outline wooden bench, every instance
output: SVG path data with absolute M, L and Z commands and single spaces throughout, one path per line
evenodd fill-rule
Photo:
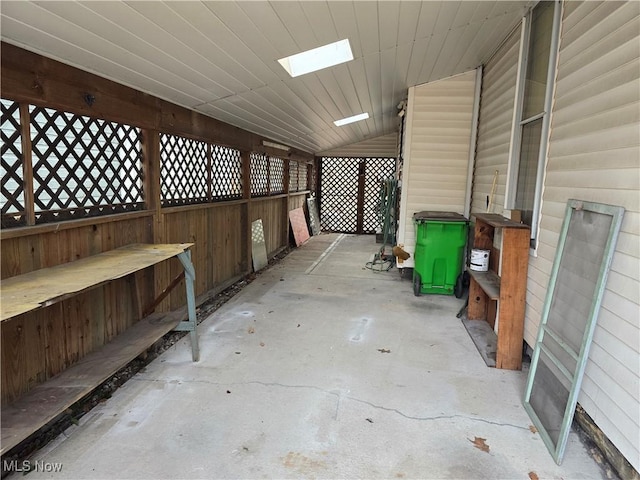
M 2 281 L 0 291 L 0 321 L 4 322 L 18 315 L 43 308 L 174 257 L 179 259 L 184 269 L 187 300 L 188 320 L 183 320 L 175 315 L 152 314 L 141 320 L 109 342 L 54 377 L 35 387 L 11 405 L 3 407 L 1 423 L 2 455 L 58 416 L 143 352 L 170 330 L 190 331 L 193 361 L 198 361 L 199 356 L 194 288 L 195 273 L 189 249 L 193 243 L 177 244 L 133 244 L 68 263 L 23 274 Z

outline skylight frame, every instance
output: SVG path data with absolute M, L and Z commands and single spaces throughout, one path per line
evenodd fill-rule
M 339 120 L 335 120 L 333 123 L 338 127 L 353 123 L 364 120 L 370 118 L 368 112 L 364 112 L 359 114 L 344 118 Z
M 296 77 L 335 66 L 350 61 L 354 59 L 353 53 L 348 38 L 335 42 L 279 59 L 278 61 L 291 77 Z

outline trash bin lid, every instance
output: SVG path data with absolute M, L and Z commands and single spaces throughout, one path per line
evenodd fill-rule
M 414 213 L 413 218 L 414 221 L 418 222 L 431 220 L 436 221 L 466 222 L 469 220 L 457 212 L 422 211 Z

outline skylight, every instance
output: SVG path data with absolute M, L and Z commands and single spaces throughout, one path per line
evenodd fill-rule
M 335 126 L 342 126 L 351 123 L 363 120 L 369 118 L 369 114 L 366 112 L 360 114 L 334 121 Z
M 277 60 L 293 78 L 295 77 L 353 60 L 353 56 L 348 39 L 342 40 Z

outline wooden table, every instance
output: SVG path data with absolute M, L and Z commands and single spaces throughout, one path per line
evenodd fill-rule
M 141 320 L 111 341 L 81 359 L 75 364 L 49 380 L 35 387 L 13 404 L 2 408 L 2 445 L 0 451 L 2 455 L 62 413 L 143 352 L 166 333 L 172 330 L 190 331 L 193 362 L 199 359 L 194 287 L 195 273 L 189 249 L 193 243 L 177 244 L 133 244 L 68 263 L 27 273 L 2 280 L 0 287 L 0 322 L 4 322 L 18 315 L 43 308 L 174 257 L 179 259 L 185 271 L 188 319 L 184 320 L 175 316 L 163 314 L 153 314 Z

